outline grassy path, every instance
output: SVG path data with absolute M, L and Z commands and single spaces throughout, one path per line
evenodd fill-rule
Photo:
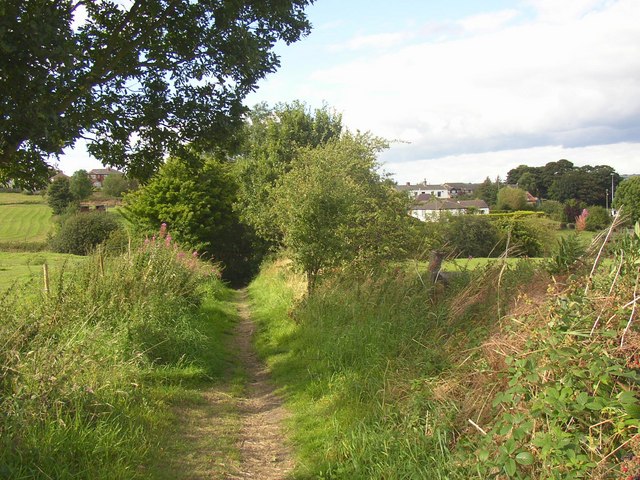
M 286 445 L 282 424 L 287 415 L 278 396 L 274 392 L 269 373 L 258 357 L 252 343 L 255 327 L 250 317 L 246 290 L 237 292 L 230 305 L 238 319 L 233 329 L 226 332 L 229 355 L 228 368 L 222 378 L 201 384 L 182 398 L 176 399 L 173 419 L 167 427 L 168 433 L 165 446 L 151 468 L 150 477 L 156 479 L 243 479 L 284 480 L 293 469 L 291 453 Z

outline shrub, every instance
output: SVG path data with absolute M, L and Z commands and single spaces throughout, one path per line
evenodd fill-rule
M 547 270 L 553 274 L 567 273 L 586 253 L 586 249 L 577 234 L 575 234 L 560 238 L 557 242 L 556 246 L 547 264 Z
M 509 245 L 510 249 L 514 249 L 516 256 L 523 256 L 536 257 L 541 255 L 543 251 L 543 228 L 535 223 L 524 219 L 519 219 L 515 218 L 501 218 L 496 221 L 497 228 L 502 232 L 504 245 L 509 237 Z
M 91 212 L 72 215 L 63 222 L 58 233 L 52 240 L 52 249 L 57 252 L 64 253 L 70 253 L 78 255 L 87 255 L 98 245 L 108 239 L 111 234 L 121 228 L 114 215 L 104 212 Z
M 554 200 L 544 200 L 541 204 L 540 208 L 547 216 L 553 220 L 560 222 L 564 221 L 564 207 L 562 203 Z
M 451 218 L 448 224 L 447 231 L 447 239 L 450 246 L 453 247 L 456 253 L 462 256 L 485 257 L 489 256 L 496 250 L 496 246 L 500 243 L 500 235 L 498 230 L 494 224 L 487 218 L 483 216 L 462 215 Z
M 497 202 L 497 208 L 501 210 L 521 210 L 525 208 L 527 204 L 526 201 L 526 192 L 522 189 L 510 187 L 503 187 L 498 191 Z
M 593 231 L 601 230 L 608 227 L 611 221 L 611 218 L 609 212 L 606 208 L 599 206 L 592 206 L 587 209 L 589 213 L 586 219 L 586 230 Z

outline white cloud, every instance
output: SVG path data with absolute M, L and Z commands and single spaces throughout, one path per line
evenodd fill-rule
M 440 42 L 416 42 L 393 51 L 359 58 L 334 67 L 313 72 L 303 92 L 310 101 L 326 100 L 344 114 L 346 124 L 353 128 L 372 131 L 385 137 L 412 141 L 407 157 L 422 158 L 457 153 L 485 151 L 553 144 L 576 146 L 637 140 L 640 114 L 640 31 L 636 20 L 640 17 L 640 1 L 622 0 L 604 5 L 584 0 L 573 4 L 571 19 L 552 24 L 535 20 L 486 33 Z M 538 9 L 550 12 L 552 4 L 538 1 Z M 585 15 L 586 8 L 595 5 L 600 8 Z M 503 14 L 503 22 L 514 17 Z
M 480 14 L 464 18 L 458 22 L 463 28 L 466 31 L 474 33 L 481 33 L 493 31 L 504 26 L 519 15 L 517 10 L 502 10 L 502 11 Z
M 527 0 L 527 3 L 533 7 L 536 12 L 539 19 L 548 22 L 559 23 L 578 18 L 593 10 L 594 8 L 607 6 L 611 2 L 600 0 Z
M 89 171 L 95 168 L 104 168 L 101 162 L 90 156 L 86 150 L 87 143 L 83 139 L 78 140 L 73 148 L 67 148 L 64 152 L 56 166 L 66 174 L 71 175 L 78 170 L 84 170 Z

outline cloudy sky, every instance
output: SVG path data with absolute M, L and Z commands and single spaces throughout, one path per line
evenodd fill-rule
M 395 142 L 381 157 L 384 167 L 400 182 L 482 181 L 485 177 L 505 176 L 508 170 L 520 164 L 541 165 L 564 157 L 578 165 L 610 164 L 621 173 L 640 173 L 640 0 L 418 0 L 319 0 L 307 10 L 314 27 L 310 36 L 293 45 L 277 47 L 282 63 L 280 70 L 259 84 L 259 89 L 247 99 L 250 106 L 263 100 L 271 104 L 299 99 L 314 107 L 325 103 L 343 114 L 344 122 L 351 130 L 368 130 Z

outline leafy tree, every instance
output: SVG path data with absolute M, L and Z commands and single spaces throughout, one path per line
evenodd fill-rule
M 196 250 L 202 255 L 224 263 L 223 277 L 235 284 L 239 284 L 248 279 L 257 267 L 253 261 L 254 257 L 251 230 L 242 224 L 233 208 L 237 192 L 237 183 L 231 172 L 231 165 L 219 161 L 212 157 L 200 160 L 200 165 L 195 165 L 175 157 L 168 160 L 146 186 L 126 197 L 125 215 L 133 217 L 140 226 L 150 232 L 157 231 L 161 223 L 166 223 L 173 238 L 183 245 Z
M 392 183 L 381 178 L 377 172 L 376 154 L 387 146 L 383 141 L 365 134 L 347 135 L 314 148 L 308 147 L 301 150 L 300 155 L 293 160 L 289 172 L 284 175 L 274 191 L 275 207 L 278 225 L 282 232 L 284 246 L 289 249 L 294 260 L 307 275 L 309 291 L 313 289 L 321 272 L 353 262 L 360 265 L 377 266 L 385 259 L 398 258 L 408 254 L 403 247 L 409 242 L 411 218 L 407 214 L 407 199 L 398 193 Z
M 65 211 L 73 200 L 73 196 L 70 189 L 70 182 L 68 177 L 58 177 L 52 181 L 47 190 L 47 201 L 52 210 L 55 215 L 59 215 L 65 212 Z
M 534 173 L 537 169 L 536 167 L 532 167 L 525 165 L 520 165 L 515 168 L 508 171 L 506 181 L 507 185 L 515 185 L 519 184 L 522 176 L 527 173 Z
M 640 176 L 633 176 L 622 181 L 615 192 L 615 196 L 613 204 L 616 209 L 623 208 L 623 214 L 630 217 L 631 222 L 636 222 L 640 221 Z
M 572 162 L 563 159 L 556 162 L 550 162 L 542 167 L 532 167 L 521 165 L 509 171 L 507 179 L 509 184 L 516 184 L 539 197 L 565 202 L 571 198 L 588 204 L 605 206 L 607 192 L 610 186 L 612 178 L 615 183 L 619 183 L 620 178 L 613 168 L 606 165 L 575 167 Z
M 517 184 L 518 187 L 535 195 L 539 195 L 539 189 L 538 184 L 539 180 L 535 174 L 530 172 L 525 172 L 520 178 Z
M 72 176 L 69 181 L 70 191 L 74 200 L 79 201 L 84 199 L 90 196 L 93 190 L 93 186 L 88 174 L 85 170 L 77 170 Z
M 563 221 L 570 223 L 575 223 L 576 219 L 582 212 L 586 207 L 584 203 L 578 200 L 574 199 L 568 199 L 564 204 L 564 216 Z
M 124 175 L 118 174 L 107 175 L 103 182 L 102 191 L 107 195 L 115 197 L 122 197 L 123 194 L 137 188 L 137 181 L 129 179 Z
M 73 144 L 80 137 L 89 138 L 89 152 L 105 164 L 123 168 L 133 177 L 148 178 L 163 160 L 165 153 L 184 152 L 182 146 L 189 144 L 197 148 L 216 149 L 233 148 L 237 140 L 236 131 L 245 112 L 242 101 L 265 75 L 276 70 L 280 61 L 272 49 L 278 40 L 290 44 L 310 32 L 310 25 L 303 10 L 313 0 L 198 0 L 134 0 L 130 2 L 65 0 L 50 2 L 38 0 L 5 0 L 0 5 L 0 125 L 0 184 L 11 178 L 20 186 L 38 186 L 48 175 L 47 159 Z
M 504 187 L 498 191 L 497 200 L 497 208 L 501 210 L 523 210 L 526 206 L 526 192 L 520 188 Z
M 500 188 L 500 180 L 498 176 L 495 183 L 492 183 L 489 177 L 486 178 L 477 190 L 476 193 L 476 197 L 484 200 L 489 206 L 496 205 L 497 201 L 497 195 Z
M 236 165 L 240 184 L 239 198 L 237 207 L 244 221 L 253 226 L 261 237 L 271 242 L 279 240 L 279 231 L 276 225 L 276 213 L 273 208 L 274 201 L 272 197 L 274 189 L 279 179 L 290 170 L 292 162 L 301 147 L 317 147 L 339 137 L 342 131 L 341 115 L 332 112 L 327 106 L 313 111 L 300 101 L 289 104 L 279 104 L 273 109 L 264 104 L 256 106 L 251 113 L 245 128 L 245 141 L 242 154 L 238 157 Z

